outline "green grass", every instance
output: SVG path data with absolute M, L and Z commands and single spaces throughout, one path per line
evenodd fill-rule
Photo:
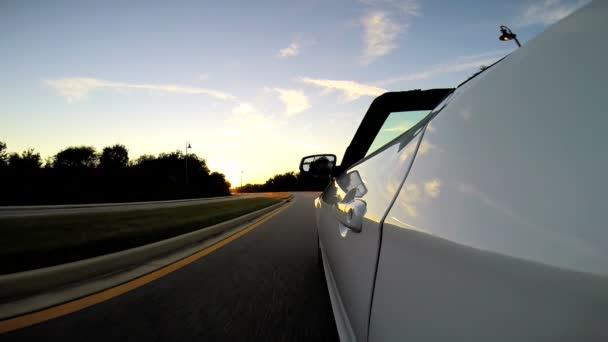
M 5 274 L 65 263 L 128 249 L 172 237 L 216 224 L 260 209 L 279 202 L 279 198 L 253 198 L 161 209 L 67 215 L 26 217 L 20 218 L 0 218 L 0 274 Z

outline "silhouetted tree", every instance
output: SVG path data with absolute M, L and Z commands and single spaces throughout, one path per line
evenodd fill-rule
M 209 175 L 208 180 L 208 187 L 207 192 L 215 196 L 225 196 L 230 195 L 230 190 L 231 184 L 225 179 L 225 175 L 218 172 L 214 172 Z
M 298 186 L 298 180 L 294 172 L 288 172 L 288 173 L 276 175 L 271 178 L 264 183 L 264 188 L 268 191 L 279 191 L 296 190 Z
M 201 158 L 200 158 L 195 154 L 188 154 L 188 168 L 192 171 L 196 173 L 200 173 L 203 175 L 208 175 L 210 174 L 210 170 L 207 165 L 205 159 Z M 192 167 L 194 168 L 190 168 L 190 165 L 194 166 Z
M 128 152 L 127 148 L 123 145 L 119 144 L 115 144 L 115 145 L 104 148 L 100 157 L 99 158 L 99 164 L 101 168 L 108 169 L 112 169 L 127 168 L 129 161 Z
M 326 187 L 329 181 L 329 177 L 324 178 L 322 177 L 313 177 L 300 173 L 288 172 L 284 174 L 277 174 L 270 178 L 263 184 L 247 184 L 241 187 L 237 188 L 237 192 L 272 192 L 295 191 L 299 191 L 303 190 L 310 191 L 321 191 Z
M 98 157 L 94 148 L 89 146 L 80 146 L 76 147 L 69 147 L 57 153 L 55 157 L 53 166 L 56 168 L 92 168 L 96 166 L 98 159 Z
M 44 163 L 44 167 L 45 169 L 49 169 L 53 168 L 54 160 L 54 158 L 52 157 L 46 157 Z
M 8 161 L 7 146 L 5 142 L 0 141 L 0 168 L 3 168 L 7 166 Z
M 134 163 L 134 166 L 141 165 L 156 159 L 155 155 L 145 154 L 137 158 Z
M 254 184 L 248 183 L 236 189 L 239 192 L 263 192 L 263 188 L 262 190 L 263 185 L 261 184 Z
M 31 148 L 22 152 L 20 156 L 18 153 L 13 153 L 9 156 L 8 161 L 9 168 L 16 171 L 29 171 L 41 169 L 40 168 L 42 164 L 40 154 L 36 152 Z
M 66 148 L 47 160 L 43 169 L 40 154 L 29 148 L 20 154 L 15 153 L 7 154 L 5 143 L 0 143 L 0 168 L 2 187 L 0 191 L 0 205 L 58 203 L 81 203 L 123 201 L 159 200 L 193 197 L 230 195 L 230 185 L 223 174 L 210 171 L 205 160 L 194 154 L 188 154 L 187 163 L 185 156 L 181 151 L 162 153 L 158 156 L 144 155 L 132 162 L 128 161 L 128 151 L 124 145 L 117 145 L 106 147 L 99 156 L 93 147 L 81 146 Z
M 152 169 L 158 172 L 176 177 L 176 179 L 185 179 L 186 175 L 186 166 L 185 155 L 180 151 L 174 151 L 176 152 L 162 153 L 156 158 L 148 155 L 144 155 L 138 158 L 136 162 L 136 167 L 143 169 Z M 187 165 L 188 169 L 188 177 L 195 177 L 205 175 L 209 175 L 210 171 L 206 164 L 205 160 L 200 158 L 195 154 L 188 154 L 188 161 Z

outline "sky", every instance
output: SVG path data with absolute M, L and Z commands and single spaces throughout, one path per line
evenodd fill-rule
M 193 1 L 0 1 L 0 141 L 7 142 L 9 153 L 33 148 L 46 158 L 69 146 L 94 146 L 98 151 L 117 142 L 127 146 L 131 160 L 141 155 L 183 150 L 189 141 L 192 152 L 205 159 L 212 170 L 224 173 L 233 186 L 240 185 L 241 170 L 244 183 L 261 183 L 274 174 L 297 170 L 301 157 L 317 153 L 336 153 L 338 163 L 372 100 L 385 91 L 455 87 L 483 65 L 489 65 L 517 48 L 513 42 L 498 41 L 500 24 L 510 26 L 523 44 L 589 1 L 579 0 L 463 1 L 391 0 Z

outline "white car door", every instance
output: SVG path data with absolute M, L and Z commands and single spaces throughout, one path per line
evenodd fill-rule
M 606 222 L 608 162 L 605 137 L 608 120 L 605 108 L 608 44 L 603 44 L 608 26 L 608 2 L 596 1 L 556 25 L 461 87 L 442 105 L 443 109 L 427 126 L 407 178 L 383 224 L 382 243 L 377 272 L 369 331 L 369 341 L 608 341 L 608 226 Z
M 367 341 L 369 315 L 381 235 L 381 223 L 403 182 L 419 143 L 422 124 L 420 120 L 428 114 L 429 110 L 424 110 L 392 112 L 384 122 L 363 159 L 346 170 L 334 180 L 316 202 L 320 247 L 324 256 L 324 265 L 328 280 L 328 286 L 341 340 Z M 431 108 L 438 102 L 436 98 L 433 102 L 415 108 Z

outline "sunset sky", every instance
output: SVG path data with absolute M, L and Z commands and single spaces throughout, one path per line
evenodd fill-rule
M 483 65 L 488 65 L 512 51 L 516 44 L 498 41 L 500 24 L 508 25 L 524 43 L 588 1 L 549 0 L 519 1 L 371 0 L 225 1 L 0 1 L 0 141 L 6 142 L 10 153 L 33 147 L 45 158 L 71 145 L 89 145 L 99 149 L 118 142 L 127 146 L 132 160 L 140 155 L 183 150 L 188 140 L 192 145 L 192 152 L 206 159 L 211 169 L 225 173 L 231 183 L 238 187 L 241 169 L 246 183 L 262 182 L 274 174 L 297 170 L 301 156 L 317 153 L 337 153 L 338 162 L 372 99 L 385 91 L 456 86 Z

